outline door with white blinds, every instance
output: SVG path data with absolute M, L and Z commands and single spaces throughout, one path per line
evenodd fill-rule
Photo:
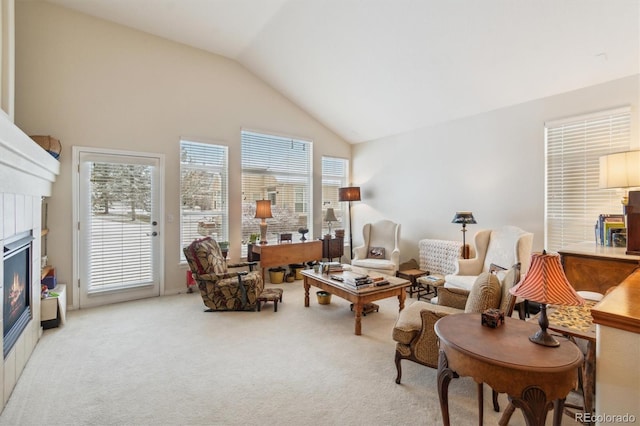
M 160 291 L 163 262 L 161 258 L 161 231 L 160 220 L 163 216 L 160 207 L 162 157 L 136 153 L 101 152 L 80 149 L 74 155 L 78 162 L 77 206 L 78 210 L 76 265 L 80 290 L 79 304 L 81 308 L 142 298 L 158 296 Z

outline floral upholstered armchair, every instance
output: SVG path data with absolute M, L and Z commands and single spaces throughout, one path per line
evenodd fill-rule
M 256 310 L 258 296 L 262 293 L 264 286 L 263 279 L 259 271 L 251 271 L 256 262 L 247 262 L 232 264 L 228 264 L 223 257 L 218 243 L 209 237 L 194 241 L 183 249 L 194 279 L 197 283 L 204 303 L 208 307 L 207 311 L 243 311 Z M 229 272 L 228 268 L 240 268 L 249 267 L 250 271 Z

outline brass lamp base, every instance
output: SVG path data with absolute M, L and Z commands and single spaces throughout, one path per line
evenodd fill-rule
M 547 332 L 548 323 L 549 325 L 546 309 L 546 303 L 540 303 L 540 312 L 539 321 L 540 329 L 533 335 L 528 338 L 531 342 L 549 347 L 558 347 L 560 344 L 556 339 Z
M 533 335 L 529 337 L 529 340 L 534 343 L 550 347 L 558 347 L 560 344 L 556 339 L 545 330 L 540 329 Z

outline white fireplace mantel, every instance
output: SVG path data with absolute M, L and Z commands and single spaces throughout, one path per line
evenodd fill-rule
M 31 294 L 31 319 L 16 342 L 0 364 L 0 411 L 5 405 L 18 380 L 42 333 L 40 321 L 40 291 L 41 215 L 42 197 L 51 196 L 53 183 L 60 171 L 60 163 L 15 125 L 11 121 L 5 112 L 0 111 L 0 243 L 2 244 L 15 235 L 29 232 L 34 238 L 32 245 L 31 275 L 32 279 Z M 4 291 L 4 261 L 0 259 L 0 275 L 2 279 L 0 291 Z M 3 307 L 0 303 L 0 319 Z M 0 333 L 0 343 L 3 337 Z

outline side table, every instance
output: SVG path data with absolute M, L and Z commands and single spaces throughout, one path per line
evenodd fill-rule
M 396 274 L 397 277 L 408 280 L 411 284 L 407 289 L 409 292 L 409 297 L 413 297 L 414 291 L 417 295 L 419 301 L 420 299 L 420 292 L 425 290 L 419 286 L 418 287 L 417 279 L 424 276 L 429 274 L 429 272 L 424 270 L 416 269 L 406 269 L 408 270 L 397 271 Z
M 429 274 L 429 275 L 418 277 L 417 282 L 418 286 L 423 288 L 427 295 L 432 294 L 432 298 L 437 296 L 437 292 L 439 287 L 444 286 L 445 282 L 444 276 L 440 275 L 435 275 Z M 419 293 L 418 300 L 421 298 Z
M 528 337 L 536 331 L 539 327 L 531 323 L 512 318 L 505 318 L 505 323 L 497 328 L 481 326 L 481 314 L 457 314 L 443 317 L 435 325 L 435 331 L 440 340 L 440 351 L 438 365 L 438 390 L 444 426 L 450 426 L 448 406 L 448 385 L 455 374 L 471 377 L 478 385 L 478 399 L 480 420 L 482 420 L 483 408 L 482 384 L 486 383 L 496 392 L 508 394 L 510 402 L 517 408 L 521 409 L 528 426 L 544 426 L 547 414 L 551 406 L 555 407 L 553 426 L 561 424 L 564 406 L 564 399 L 577 383 L 577 369 L 583 362 L 583 355 L 577 346 L 568 340 L 560 340 L 560 347 L 550 348 L 530 342 Z

